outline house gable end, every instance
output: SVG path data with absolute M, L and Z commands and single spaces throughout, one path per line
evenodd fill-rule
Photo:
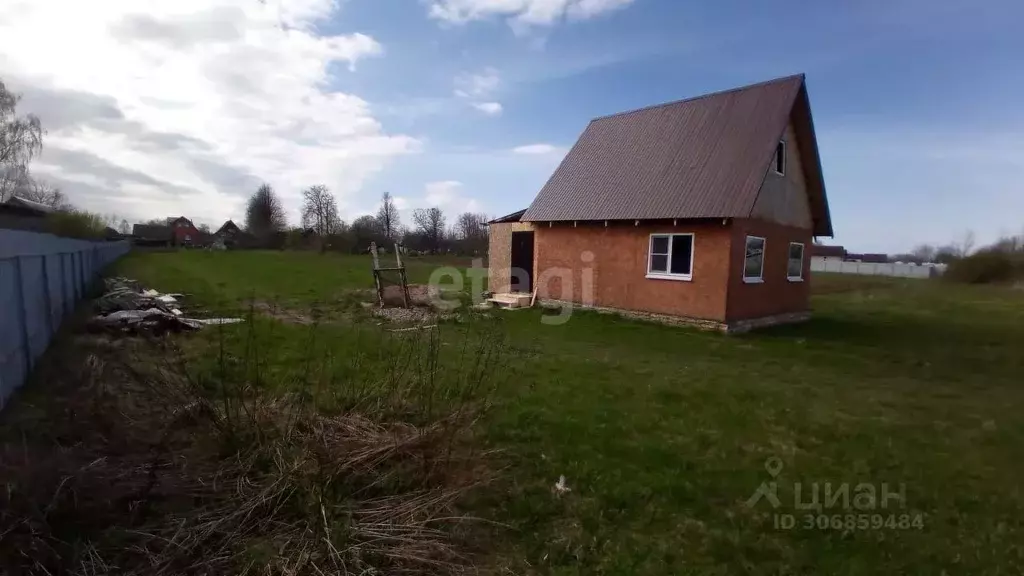
M 814 236 L 834 236 L 824 183 L 818 147 L 812 119 L 806 85 L 802 83 L 794 101 L 784 129 L 780 131 L 780 141 L 785 143 L 785 160 L 784 175 L 776 172 L 776 153 L 774 149 L 764 170 L 764 178 L 750 212 L 750 217 L 786 225 L 810 229 Z
M 813 228 L 813 217 L 811 212 L 805 168 L 806 161 L 803 157 L 801 146 L 792 121 L 790 120 L 781 139 L 783 153 L 782 174 L 777 173 L 778 161 L 777 153 L 773 155 L 765 171 L 764 179 L 751 212 L 751 217 L 785 225 L 808 229 Z

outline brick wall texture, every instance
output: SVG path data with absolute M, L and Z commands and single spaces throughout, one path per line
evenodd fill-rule
M 731 231 L 719 223 L 651 224 L 612 223 L 606 228 L 601 222 L 575 226 L 561 222 L 551 227 L 539 226 L 535 238 L 535 266 L 538 271 L 536 284 L 539 298 L 573 302 L 605 308 L 632 310 L 723 321 L 726 317 L 726 288 L 728 284 L 728 263 Z M 650 233 L 681 233 L 694 232 L 693 281 L 646 279 Z
M 603 223 L 539 225 L 535 230 L 535 285 L 542 300 L 572 302 L 599 309 L 633 311 L 715 322 L 727 330 L 729 325 L 756 326 L 805 318 L 809 309 L 809 262 L 810 230 L 752 219 L 738 219 L 729 221 L 680 221 L 677 226 L 670 223 L 612 223 L 606 227 Z M 687 233 L 694 233 L 694 261 L 691 281 L 646 278 L 650 234 L 656 233 Z M 492 225 L 491 254 L 492 291 L 508 284 L 508 265 L 511 224 L 498 232 Z M 766 238 L 763 283 L 744 283 L 742 274 L 747 234 Z M 805 243 L 803 282 L 787 280 L 789 242 Z M 765 319 L 759 323 L 750 320 Z

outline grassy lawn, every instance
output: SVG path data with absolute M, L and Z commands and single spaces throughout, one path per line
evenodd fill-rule
M 456 356 L 470 329 L 481 338 L 503 338 L 506 364 L 486 422 L 483 442 L 498 450 L 499 479 L 475 501 L 476 513 L 507 526 L 497 531 L 491 562 L 514 573 L 563 574 L 884 574 L 888 573 L 1019 574 L 1024 565 L 1024 290 L 957 286 L 935 281 L 815 276 L 812 322 L 733 337 L 577 311 L 565 325 L 543 325 L 541 310 L 496 313 L 473 324 L 441 324 L 440 338 Z M 346 300 L 346 290 L 370 288 L 369 257 L 260 252 L 130 254 L 118 270 L 160 290 L 189 292 L 193 303 L 209 309 L 236 309 L 239 301 L 254 298 L 300 307 Z M 309 327 L 260 318 L 257 332 L 269 360 L 265 381 L 286 387 L 287 369 L 309 353 Z M 796 509 L 796 483 L 802 487 L 800 503 L 825 502 L 825 482 L 833 489 L 870 484 L 878 494 L 875 504 L 837 502 L 819 512 L 825 520 L 860 514 L 882 526 L 821 527 L 805 525 L 818 510 Z M 323 324 L 317 343 L 341 353 L 362 354 L 383 331 L 373 321 Z M 469 261 L 411 260 L 410 281 L 423 283 L 437 265 L 469 266 Z M 775 479 L 780 505 L 746 503 L 762 483 Z M 213 331 L 186 338 L 200 361 Z M 881 502 L 882 483 L 904 497 Z M 561 474 L 571 491 L 557 496 L 552 488 Z M 793 516 L 793 528 L 776 527 L 782 514 Z M 773 478 L 765 468 L 772 457 L 781 465 Z M 240 339 L 252 326 L 225 329 Z M 358 369 L 374 370 L 372 357 Z

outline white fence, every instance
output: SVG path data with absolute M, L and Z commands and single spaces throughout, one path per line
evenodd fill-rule
M 8 397 L 24 382 L 39 357 L 47 347 L 64 317 L 71 313 L 77 303 L 84 295 L 89 284 L 97 278 L 102 268 L 126 253 L 131 248 L 127 242 L 93 242 L 56 237 L 52 235 L 16 230 L 0 229 L 0 409 Z
M 941 275 L 944 270 L 944 266 L 932 266 L 898 263 L 876 263 L 843 261 L 818 257 L 813 257 L 811 261 L 811 271 L 816 272 L 827 272 L 849 274 L 874 275 L 913 278 L 928 278 Z

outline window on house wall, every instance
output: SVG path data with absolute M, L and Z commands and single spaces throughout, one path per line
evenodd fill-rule
M 761 237 L 751 236 L 746 236 L 745 255 L 743 274 L 743 278 L 744 282 L 763 282 L 763 276 L 765 239 Z
M 688 280 L 692 279 L 693 249 L 694 236 L 691 232 L 684 234 L 651 234 L 650 239 L 647 278 L 679 280 Z
M 802 281 L 804 249 L 804 244 L 793 242 L 789 244 L 789 252 L 787 268 L 787 278 L 791 281 Z
M 777 145 L 774 161 L 774 170 L 776 174 L 783 175 L 785 174 L 786 162 L 786 146 L 784 141 L 780 141 Z

